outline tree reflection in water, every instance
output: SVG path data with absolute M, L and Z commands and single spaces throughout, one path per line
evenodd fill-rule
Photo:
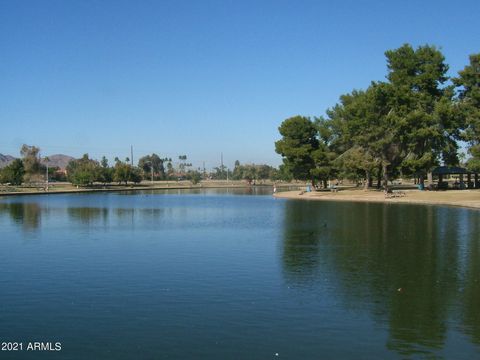
M 402 355 L 429 353 L 444 347 L 450 321 L 459 317 L 459 306 L 463 315 L 463 323 L 458 326 L 478 344 L 480 339 L 480 281 L 480 250 L 479 227 L 480 213 L 467 210 L 426 206 L 388 205 L 361 203 L 304 202 L 286 201 L 283 240 L 283 265 L 285 278 L 291 285 L 316 287 L 321 277 L 327 277 L 346 308 L 366 309 L 380 326 L 384 324 L 389 328 L 389 337 L 386 346 Z M 461 247 L 466 247 L 466 256 L 462 256 Z
M 0 203 L 0 213 L 7 213 L 15 223 L 21 225 L 22 229 L 26 231 L 36 231 L 41 224 L 41 214 L 42 208 L 36 203 Z
M 66 209 L 69 216 L 72 220 L 81 222 L 83 224 L 91 224 L 96 222 L 100 220 L 104 223 L 108 220 L 109 210 L 108 208 L 90 207 L 70 207 Z
M 480 221 L 477 213 L 472 212 L 468 214 L 467 224 L 469 225 L 469 231 L 472 235 L 466 238 L 467 250 L 465 269 L 464 288 L 461 294 L 463 300 L 462 317 L 466 327 L 466 331 L 471 337 L 473 342 L 480 345 L 480 240 Z

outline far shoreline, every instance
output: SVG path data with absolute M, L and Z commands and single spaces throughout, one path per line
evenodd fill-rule
M 280 199 L 311 201 L 330 201 L 399 204 L 407 204 L 457 207 L 476 210 L 480 210 L 480 190 L 467 190 L 427 191 L 413 190 L 405 190 L 406 197 L 385 198 L 384 191 L 347 188 L 349 189 L 341 189 L 337 192 L 323 191 L 304 192 L 299 190 L 278 191 L 272 195 Z M 169 183 L 130 185 L 116 185 L 98 186 L 94 188 L 85 187 L 85 188 L 68 185 L 58 186 L 53 183 L 48 191 L 38 189 L 31 191 L 10 191 L 0 192 L 0 199 L 9 197 L 22 196 L 94 193 L 163 190 L 188 190 L 242 188 L 246 189 L 254 187 L 272 187 L 272 183 L 265 183 L 252 185 L 237 181 L 223 182 L 210 182 L 195 184 Z M 276 184 L 277 189 L 297 187 L 305 188 L 297 184 Z
M 480 190 L 459 190 L 435 191 L 405 190 L 406 197 L 385 198 L 383 191 L 373 190 L 354 189 L 356 190 L 341 190 L 337 192 L 318 191 L 310 192 L 293 191 L 277 192 L 273 195 L 277 198 L 296 200 L 317 201 L 332 201 L 373 203 L 396 204 L 409 204 L 422 205 L 449 206 L 480 210 Z
M 26 190 L 26 188 L 17 188 L 17 191 L 0 191 L 0 199 L 3 197 L 22 196 L 41 195 L 73 194 L 84 193 L 123 192 L 130 191 L 168 190 L 185 190 L 225 188 L 242 188 L 263 187 L 272 188 L 274 183 L 261 183 L 253 185 L 239 181 L 208 181 L 196 184 L 177 182 L 160 182 L 156 184 L 146 184 L 110 185 L 97 185 L 94 187 L 77 187 L 68 183 L 56 183 L 50 184 L 49 190 L 47 191 L 40 187 L 33 190 Z M 298 184 L 285 184 L 280 187 L 298 187 Z

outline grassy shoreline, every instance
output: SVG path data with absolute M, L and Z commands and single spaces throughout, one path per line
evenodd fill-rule
M 386 198 L 383 192 L 373 190 L 365 191 L 362 189 L 348 190 L 341 190 L 337 192 L 328 192 L 324 191 L 316 192 L 307 192 L 303 193 L 296 191 L 277 192 L 274 196 L 278 198 L 318 201 L 336 201 L 359 202 L 368 202 L 394 204 L 416 204 L 431 205 L 452 206 L 480 210 L 480 190 L 464 190 L 432 191 L 406 190 L 406 197 Z

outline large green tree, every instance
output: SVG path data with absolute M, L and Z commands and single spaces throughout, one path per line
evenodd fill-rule
M 37 180 L 39 174 L 43 173 L 43 166 L 41 165 L 39 153 L 41 149 L 35 146 L 31 146 L 24 144 L 20 150 L 20 154 L 21 154 L 25 172 L 25 176 L 24 177 L 27 182 L 33 181 Z
M 419 174 L 423 183 L 423 174 L 427 173 L 442 160 L 448 164 L 457 163 L 457 142 L 460 134 L 459 129 L 461 125 L 458 121 L 452 101 L 454 93 L 452 86 L 446 86 L 448 66 L 442 53 L 436 47 L 427 45 L 413 49 L 411 45 L 406 44 L 399 48 L 385 52 L 389 72 L 387 76 L 393 92 L 391 99 L 390 117 L 394 122 L 404 151 L 402 165 L 404 171 Z
M 310 179 L 314 183 L 314 175 L 312 171 L 315 167 L 314 152 L 319 149 L 319 141 L 317 137 L 317 128 L 309 118 L 300 116 L 295 116 L 283 121 L 278 130 L 283 138 L 275 143 L 275 150 L 283 157 L 283 161 L 285 166 L 295 179 L 302 180 Z
M 314 161 L 315 167 L 311 170 L 311 174 L 317 179 L 323 183 L 323 187 L 326 188 L 328 180 L 337 176 L 337 168 L 334 161 L 338 154 L 336 154 L 331 144 L 331 133 L 328 125 L 328 121 L 322 118 L 316 118 L 315 123 L 318 133 L 318 148 L 311 153 Z
M 470 63 L 464 69 L 459 72 L 459 76 L 453 79 L 454 84 L 458 87 L 458 91 L 459 105 L 462 116 L 465 122 L 465 130 L 463 134 L 463 139 L 469 143 L 469 151 L 471 158 L 466 162 L 470 170 L 480 171 L 480 54 L 475 54 L 470 56 Z
M 119 183 L 125 183 L 126 186 L 129 182 L 140 183 L 142 179 L 141 169 L 139 167 L 135 167 L 128 163 L 128 158 L 123 162 L 117 158 L 115 159 L 116 163 L 114 169 L 113 180 Z
M 21 159 L 15 159 L 8 165 L 0 171 L 0 183 L 8 183 L 12 185 L 21 185 L 23 181 L 23 177 L 25 173 L 23 162 Z
M 365 149 L 359 146 L 354 146 L 349 149 L 338 156 L 334 161 L 335 165 L 339 170 L 339 177 L 345 178 L 356 181 L 364 180 L 364 188 L 367 189 L 372 186 L 373 179 L 372 175 L 377 168 L 378 170 L 380 163 L 376 159 L 372 157 L 370 153 L 366 152 Z
M 386 187 L 388 180 L 388 175 L 399 160 L 401 153 L 400 141 L 398 135 L 398 127 L 395 120 L 391 115 L 391 107 L 390 103 L 392 94 L 391 85 L 387 83 L 372 83 L 366 91 L 355 91 L 340 97 L 340 103 L 327 111 L 328 119 L 327 124 L 330 131 L 330 142 L 332 147 L 339 156 L 335 162 L 342 167 L 343 172 L 360 171 L 364 172 L 365 182 L 365 188 L 371 184 L 372 174 L 376 169 L 380 169 Z M 354 168 L 349 168 L 354 164 Z
M 96 181 L 103 183 L 104 185 L 113 181 L 113 168 L 112 168 L 108 165 L 108 161 L 106 157 L 104 156 L 103 156 L 101 161 L 100 162 L 100 167 L 98 167 L 97 172 Z
M 113 180 L 119 183 L 119 184 L 123 182 L 124 182 L 126 186 L 127 184 L 130 179 L 132 170 L 132 166 L 129 164 L 127 158 L 124 163 L 117 158 L 116 157 L 115 162 Z
M 153 167 L 153 173 L 162 180 L 165 176 L 165 170 L 164 163 L 167 159 L 160 158 L 157 154 L 153 153 L 154 154 L 144 156 L 140 158 L 138 163 L 138 167 L 142 169 L 146 177 L 151 174 Z
M 67 172 L 67 177 L 70 182 L 75 185 L 86 186 L 91 185 L 98 180 L 99 176 L 100 168 L 100 164 L 96 161 L 89 158 L 88 154 L 84 154 L 81 158 L 70 161 L 66 168 Z

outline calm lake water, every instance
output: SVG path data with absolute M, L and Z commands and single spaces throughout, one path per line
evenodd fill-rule
M 415 358 L 480 359 L 480 211 L 444 207 L 281 200 L 259 190 L 172 191 L 34 196 L 0 198 L 0 341 L 24 341 L 62 342 L 60 353 L 0 352 L 0 358 L 71 359 L 396 359 Z

